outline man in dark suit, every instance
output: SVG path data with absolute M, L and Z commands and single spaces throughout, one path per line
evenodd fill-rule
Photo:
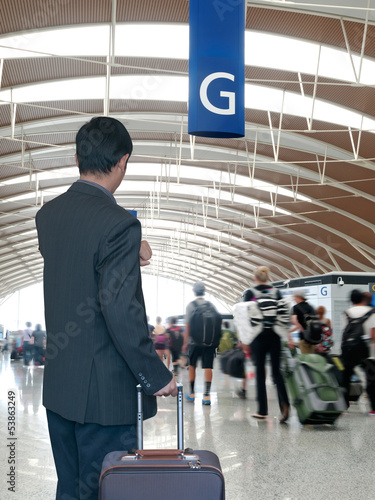
M 178 395 L 175 380 L 157 355 L 149 336 L 141 283 L 140 265 L 147 265 L 152 251 L 146 242 L 141 242 L 141 224 L 136 218 L 116 203 L 113 195 L 123 179 L 132 149 L 132 141 L 125 127 L 116 119 L 98 116 L 80 128 L 76 138 L 76 160 L 81 178 L 71 186 L 68 191 L 44 205 L 36 216 L 40 252 L 44 259 L 44 290 L 47 337 L 43 394 L 43 403 L 46 408 L 51 442 L 58 478 L 56 500 L 91 500 L 98 498 L 98 479 L 103 458 L 110 451 L 136 448 L 136 386 L 141 383 L 144 393 L 144 419 L 156 415 L 156 396 Z

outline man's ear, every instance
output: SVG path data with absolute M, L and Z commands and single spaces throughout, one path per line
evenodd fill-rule
M 77 154 L 75 154 L 75 162 L 77 167 L 79 168 L 78 157 L 77 159 Z
M 120 160 L 118 164 L 119 166 L 123 171 L 124 175 L 125 175 L 127 164 L 128 158 L 129 160 L 129 154 L 125 154 Z

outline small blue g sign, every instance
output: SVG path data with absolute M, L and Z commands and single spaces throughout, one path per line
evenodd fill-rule
M 328 292 L 328 290 L 326 286 L 322 287 L 320 291 L 321 291 L 321 295 L 326 296 L 327 296 Z

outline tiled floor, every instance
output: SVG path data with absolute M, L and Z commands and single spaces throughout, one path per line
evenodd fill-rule
M 184 419 L 185 446 L 195 449 L 210 449 L 219 455 L 226 481 L 226 500 L 375 500 L 375 418 L 367 416 L 367 400 L 363 398 L 341 417 L 335 426 L 307 427 L 300 426 L 294 409 L 289 424 L 281 425 L 278 421 L 278 406 L 274 387 L 269 386 L 270 415 L 266 421 L 257 422 L 249 415 L 257 409 L 254 400 L 254 381 L 250 378 L 248 386 L 248 399 L 242 401 L 234 394 L 240 383 L 222 374 L 216 365 L 212 390 L 212 407 L 202 406 L 203 372 L 197 369 L 196 403 L 184 403 Z M 3 450 L 0 456 L 0 499 L 54 500 L 56 478 L 46 424 L 45 412 L 41 404 L 41 393 L 43 368 L 23 367 L 21 361 L 9 361 L 9 354 L 0 354 L 0 408 L 1 416 L 0 437 Z M 175 398 L 160 399 L 158 416 L 145 422 L 144 448 L 176 448 L 176 429 Z M 9 467 L 8 460 L 10 452 L 7 427 L 7 405 L 8 391 L 16 391 L 16 493 L 8 492 Z M 188 390 L 186 371 L 181 378 Z M 177 491 L 175 499 L 180 498 Z

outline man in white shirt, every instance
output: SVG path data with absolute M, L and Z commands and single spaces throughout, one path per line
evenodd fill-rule
M 370 400 L 371 408 L 370 415 L 375 415 L 375 387 L 374 374 L 370 374 L 370 366 L 366 361 L 370 355 L 370 350 L 369 346 L 371 341 L 375 338 L 375 315 L 373 312 L 363 323 L 363 335 L 359 342 L 353 342 L 353 346 L 347 345 L 350 343 L 345 341 L 345 331 L 343 338 L 342 350 L 343 360 L 345 368 L 343 376 L 343 385 L 349 394 L 350 380 L 356 365 L 364 365 L 366 369 L 366 376 L 367 384 L 366 391 Z M 369 306 L 363 292 L 356 290 L 352 290 L 350 297 L 353 306 L 346 311 L 348 323 L 351 318 L 361 318 L 371 311 L 375 312 L 375 308 Z M 348 408 L 350 403 L 347 398 Z
M 30 361 L 32 358 L 32 345 L 30 345 L 30 343 L 33 331 L 31 327 L 33 323 L 29 322 L 26 322 L 26 328 L 23 332 L 23 346 L 22 344 L 23 352 L 23 362 L 24 366 L 28 366 Z

